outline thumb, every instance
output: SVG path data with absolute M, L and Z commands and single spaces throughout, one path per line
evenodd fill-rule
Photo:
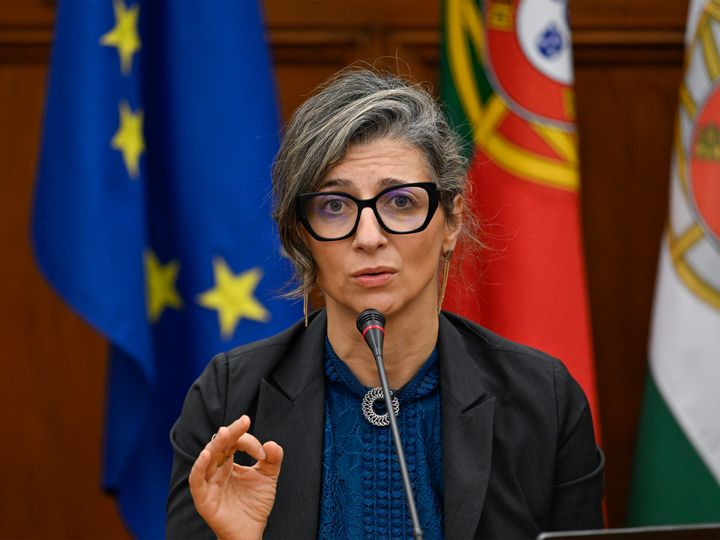
M 282 448 L 278 444 L 273 441 L 269 441 L 263 444 L 263 448 L 266 454 L 266 460 L 258 460 L 255 466 L 258 471 L 268 476 L 277 477 L 279 474 L 284 453 Z

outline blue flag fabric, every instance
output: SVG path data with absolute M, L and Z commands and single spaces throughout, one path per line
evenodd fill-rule
M 137 538 L 162 538 L 171 459 L 168 432 L 179 413 L 186 391 L 214 353 L 276 333 L 300 316 L 299 306 L 279 298 L 291 268 L 282 256 L 270 215 L 270 166 L 278 144 L 279 123 L 260 9 L 257 0 L 125 0 L 59 1 L 35 199 L 33 238 L 37 261 L 47 279 L 72 308 L 109 339 L 111 352 L 103 484 L 116 494 L 123 518 Z

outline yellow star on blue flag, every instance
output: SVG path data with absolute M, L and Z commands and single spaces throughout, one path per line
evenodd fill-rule
M 137 178 L 139 171 L 139 164 L 140 158 L 145 150 L 145 144 L 143 134 L 143 112 L 140 110 L 133 112 L 126 101 L 122 101 L 119 107 L 119 128 L 111 140 L 111 147 L 120 151 L 129 176 L 133 179 Z
M 206 308 L 218 310 L 218 314 L 221 334 L 225 340 L 231 338 L 240 319 L 245 318 L 260 322 L 267 322 L 270 318 L 270 313 L 257 299 L 254 295 L 255 290 L 262 277 L 263 273 L 259 267 L 255 267 L 235 275 L 222 257 L 216 257 L 213 262 L 215 283 L 215 287 L 197 296 L 198 304 Z
M 159 260 L 153 250 L 149 249 L 144 253 L 146 280 L 146 300 L 149 320 L 153 323 L 157 322 L 166 308 L 180 309 L 182 305 L 182 300 L 176 289 L 176 283 L 180 267 L 179 261 L 174 260 L 164 265 Z
M 137 27 L 140 7 L 139 4 L 128 8 L 125 5 L 122 0 L 113 0 L 113 6 L 116 23 L 114 27 L 100 38 L 100 44 L 117 48 L 121 63 L 121 70 L 123 74 L 127 74 L 131 72 L 133 55 L 141 49 L 141 42 Z

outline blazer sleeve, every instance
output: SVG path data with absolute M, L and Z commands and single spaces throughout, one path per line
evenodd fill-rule
M 595 441 L 591 411 L 585 394 L 561 363 L 556 362 L 554 369 L 555 394 L 558 428 L 558 447 L 553 492 L 552 517 L 552 530 L 576 530 L 604 528 L 602 505 L 604 486 L 604 473 L 605 457 Z
M 219 427 L 225 424 L 225 416 L 227 400 L 228 370 L 228 360 L 226 354 L 220 354 L 213 359 L 202 374 L 191 387 L 186 397 L 181 414 L 171 430 L 170 439 L 174 454 L 167 506 L 166 539 L 209 539 L 217 538 L 195 509 L 188 485 L 189 473 L 198 455 Z

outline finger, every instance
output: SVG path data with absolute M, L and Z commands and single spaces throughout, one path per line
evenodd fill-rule
M 217 467 L 221 467 L 233 453 L 235 444 L 238 438 L 245 434 L 250 425 L 250 419 L 245 414 L 230 425 L 221 427 L 206 446 L 206 449 L 210 451 L 215 459 L 215 463 Z
M 251 422 L 249 416 L 243 414 L 240 418 L 236 419 L 233 423 L 228 426 L 228 433 L 231 438 L 237 438 L 248 430 L 250 426 Z
M 207 444 L 204 450 L 210 452 L 215 467 L 221 467 L 228 457 L 232 452 L 232 444 L 229 442 L 226 443 L 225 438 L 218 435 L 225 435 L 227 428 L 222 426 Z M 206 471 L 206 477 L 209 472 L 211 471 Z
M 228 455 L 224 455 L 221 457 L 213 456 L 209 465 L 205 471 L 205 478 L 208 484 L 222 485 L 228 478 L 232 470 L 233 462 L 231 451 Z
M 256 437 L 249 433 L 245 433 L 240 437 L 238 438 L 233 447 L 233 451 L 241 451 L 246 453 L 258 461 L 267 459 L 266 451 L 263 446 Z
M 200 471 L 206 483 L 222 484 L 229 474 L 230 468 L 223 465 L 232 463 L 232 452 L 224 453 L 212 452 L 209 445 L 201 452 L 201 456 L 205 454 L 210 456 L 206 462 L 204 457 L 203 461 L 198 465 L 203 467 Z M 199 456 L 195 463 L 198 464 Z
M 212 454 L 206 449 L 200 452 L 200 454 L 193 465 L 188 480 L 191 493 L 195 501 L 203 501 L 207 497 L 209 488 L 206 480 L 205 473 L 209 466 L 215 467 L 212 464 Z
M 222 467 L 226 462 L 230 461 L 235 451 L 234 446 L 230 446 L 225 449 L 221 451 L 217 451 L 213 453 L 213 462 L 216 469 Z M 213 471 L 208 470 L 209 473 Z
M 248 416 L 244 415 L 228 426 L 220 427 L 215 435 L 214 434 L 209 443 L 211 447 L 208 449 L 212 452 L 222 451 L 228 449 L 241 436 L 249 430 L 250 420 Z
M 262 446 L 266 454 L 266 459 L 258 461 L 258 462 L 255 466 L 258 471 L 266 475 L 277 477 L 279 474 L 284 454 L 282 447 L 273 441 L 268 441 Z

